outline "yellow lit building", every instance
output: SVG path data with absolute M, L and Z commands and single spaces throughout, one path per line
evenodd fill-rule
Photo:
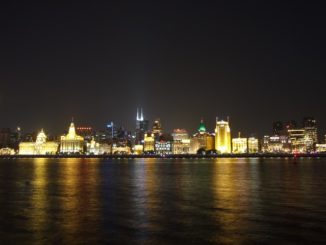
M 117 155 L 127 155 L 131 154 L 131 150 L 129 146 L 118 146 L 114 144 L 112 147 L 112 154 Z
M 15 155 L 15 150 L 10 148 L 1 148 L 0 151 L 0 155 Z
M 102 155 L 111 154 L 111 145 L 107 143 L 102 143 L 96 142 L 94 138 L 92 138 L 92 140 L 86 144 L 87 150 L 87 154 L 94 155 Z
M 242 154 L 247 153 L 247 138 L 241 138 L 240 136 L 240 132 L 238 138 L 233 138 L 232 141 L 232 153 L 238 154 Z
M 303 153 L 307 152 L 307 147 L 305 135 L 305 130 L 303 129 L 289 129 L 288 132 L 289 138 L 291 143 L 292 153 Z
M 258 153 L 259 151 L 259 143 L 257 138 L 251 137 L 249 138 L 248 139 L 248 152 L 251 153 Z
M 152 133 L 145 133 L 144 138 L 144 146 L 143 151 L 146 152 L 154 152 L 155 148 L 155 141 L 154 134 Z
M 262 152 L 267 153 L 290 153 L 291 151 L 291 146 L 290 141 L 287 136 L 283 136 L 282 134 L 281 136 L 275 135 L 271 136 L 265 135 L 262 142 Z
M 326 144 L 316 144 L 316 152 L 319 153 L 326 153 Z
M 84 143 L 84 139 L 83 137 L 76 134 L 76 132 L 75 127 L 73 122 L 71 122 L 69 129 L 69 131 L 67 135 L 61 136 L 61 140 L 60 151 L 62 153 L 68 154 L 73 153 L 83 153 Z
M 198 152 L 198 150 L 202 150 L 209 151 L 214 150 L 214 135 L 211 134 L 206 131 L 206 127 L 202 119 L 200 122 L 200 124 L 198 130 L 199 131 L 195 134 L 193 136 L 190 141 L 190 153 L 193 154 L 197 154 Z
M 95 138 L 92 138 L 92 140 L 90 142 L 86 144 L 87 148 L 87 153 L 90 154 L 95 155 L 99 155 L 100 151 L 100 144 L 93 139 Z
M 133 150 L 134 154 L 138 155 L 142 155 L 143 153 L 144 146 L 139 144 L 138 144 L 134 146 L 134 152 Z
M 227 153 L 231 153 L 231 132 L 228 121 L 218 121 L 217 119 L 216 123 L 215 134 L 215 148 L 218 154 L 219 153 L 223 154 Z
M 173 142 L 173 151 L 172 149 L 173 154 L 189 154 L 190 150 L 190 141 L 189 136 L 186 130 L 184 129 L 174 129 L 173 134 L 172 132 Z
M 183 140 L 174 141 L 173 144 L 173 151 L 172 149 L 173 154 L 189 154 L 190 150 L 190 139 L 181 139 Z
M 47 142 L 47 137 L 43 130 L 43 128 L 37 136 L 36 141 L 37 142 L 21 142 L 19 145 L 19 155 L 52 155 L 57 153 L 58 149 L 58 143 L 54 142 Z

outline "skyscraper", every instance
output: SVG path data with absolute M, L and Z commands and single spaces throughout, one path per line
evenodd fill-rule
M 148 131 L 148 127 L 149 123 L 148 120 L 145 120 L 143 115 L 143 111 L 141 107 L 140 109 L 140 113 L 138 108 L 137 107 L 136 125 L 136 129 L 135 142 L 136 145 L 141 144 L 143 144 L 144 134 Z
M 154 137 L 156 141 L 159 139 L 162 134 L 163 131 L 162 126 L 160 120 L 161 119 L 156 119 L 154 122 L 152 129 L 152 133 L 154 134 Z
M 227 121 L 222 121 L 224 120 L 219 121 L 216 119 L 215 138 L 215 146 L 217 153 L 231 153 L 231 131 L 229 125 L 229 120 Z
M 317 124 L 315 119 L 311 117 L 305 117 L 303 120 L 303 127 L 305 131 L 304 132 L 305 136 L 304 134 L 306 145 L 306 150 L 309 152 L 314 151 L 315 149 L 316 144 L 318 143 Z

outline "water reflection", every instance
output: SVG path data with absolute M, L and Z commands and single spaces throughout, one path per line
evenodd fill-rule
M 134 175 L 132 179 L 133 185 L 134 190 L 132 194 L 132 209 L 134 210 L 133 215 L 133 220 L 132 227 L 138 227 L 137 231 L 134 236 L 139 240 L 144 242 L 148 240 L 151 233 L 155 232 L 159 232 L 159 226 L 157 222 L 159 218 L 160 201 L 159 197 L 158 188 L 159 174 L 156 174 L 155 170 L 156 168 L 155 163 L 156 165 L 155 159 L 137 159 L 137 167 L 134 171 Z
M 113 244 L 117 243 L 156 244 L 255 243 L 276 243 L 281 242 L 297 244 L 302 241 L 313 243 L 325 241 L 326 203 L 326 183 L 325 179 L 326 167 L 324 160 L 298 160 L 295 165 L 288 159 L 204 159 L 190 160 L 144 159 L 128 160 L 70 159 L 23 159 L 7 162 L 0 160 L 0 232 L 1 244 L 13 243 L 44 244 Z
M 30 215 L 30 220 L 29 218 L 30 224 L 27 226 L 32 230 L 35 241 L 35 244 L 41 244 L 46 237 L 46 224 L 48 221 L 48 207 L 49 203 L 48 190 L 47 161 L 43 158 L 38 158 L 33 161 L 33 168 L 34 170 L 32 184 L 26 181 L 25 185 L 31 185 L 32 189 L 31 200 L 31 208 L 28 212 L 28 215 Z
M 59 175 L 61 192 L 60 199 L 61 210 L 60 217 L 63 219 L 59 221 L 64 224 L 63 228 L 65 236 L 58 239 L 68 242 L 73 240 L 82 241 L 84 236 L 91 237 L 92 233 L 95 240 L 96 227 L 100 218 L 101 206 L 99 202 L 99 193 L 98 188 L 100 179 L 99 176 L 98 169 L 99 159 L 64 159 L 59 162 L 60 166 L 60 171 Z

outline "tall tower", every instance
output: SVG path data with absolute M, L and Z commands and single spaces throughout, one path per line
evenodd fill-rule
M 139 108 L 137 108 L 137 116 L 136 120 L 139 121 L 143 121 L 144 120 L 142 108 L 140 108 L 140 115 L 139 112 Z
M 136 124 L 136 130 L 139 129 L 140 129 L 141 125 L 141 124 L 144 120 L 142 108 L 140 108 L 140 114 L 139 112 L 139 108 L 137 108 Z
M 148 120 L 145 120 L 144 117 L 142 108 L 137 108 L 136 125 L 136 139 L 135 144 L 142 144 L 144 139 L 144 135 L 145 133 L 148 129 Z
M 317 123 L 315 119 L 311 117 L 305 117 L 303 120 L 303 127 L 305 131 L 305 142 L 307 149 L 308 152 L 314 151 L 315 149 L 315 147 L 318 142 Z
M 231 131 L 229 125 L 229 120 L 227 121 L 222 121 L 224 120 L 219 121 L 216 117 L 215 139 L 215 148 L 217 152 L 222 154 L 227 153 L 231 153 Z

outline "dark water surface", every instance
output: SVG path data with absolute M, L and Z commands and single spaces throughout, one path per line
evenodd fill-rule
M 260 243 L 283 243 L 302 244 L 321 243 L 326 241 L 326 159 L 299 159 L 295 161 L 291 159 L 201 159 L 196 160 L 184 159 L 175 160 L 161 159 L 109 160 L 93 159 L 27 159 L 7 160 L 1 159 L 0 164 L 0 244 L 117 244 L 121 243 L 138 244 L 182 244 L 231 243 L 243 244 Z

